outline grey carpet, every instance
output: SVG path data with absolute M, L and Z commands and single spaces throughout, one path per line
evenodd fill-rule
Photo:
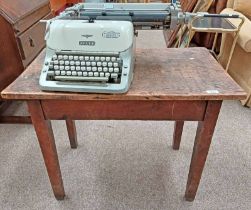
M 65 188 L 67 196 L 64 201 L 57 201 L 53 195 L 33 127 L 29 125 L 0 125 L 0 209 L 33 209 L 50 210 L 54 209 L 63 210 L 73 209 L 100 210 L 139 210 L 144 209 L 148 210 L 177 209 L 187 210 L 238 209 L 251 209 L 251 127 L 251 110 L 241 106 L 239 102 L 227 101 L 223 105 L 196 199 L 191 203 L 183 200 L 197 122 L 186 122 L 180 151 L 174 151 L 171 147 L 172 142 L 173 122 L 111 121 L 77 121 L 79 147 L 75 150 L 70 149 L 64 122 L 53 122 L 53 125 Z M 165 47 L 161 32 L 139 33 L 138 47 Z M 25 108 L 21 105 L 15 108 L 17 113 L 23 112 Z M 149 40 L 155 40 L 155 44 Z

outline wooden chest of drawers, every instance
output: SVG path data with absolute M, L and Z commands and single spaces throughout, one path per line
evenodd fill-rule
M 42 19 L 52 18 L 49 1 L 47 0 L 15 0 L 14 2 L 9 0 L 0 0 L 0 91 L 12 82 L 31 62 L 45 46 L 44 36 L 45 28 L 45 24 L 38 22 Z

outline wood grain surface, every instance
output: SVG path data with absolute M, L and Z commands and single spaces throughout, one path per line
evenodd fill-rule
M 195 198 L 199 185 L 201 178 L 202 173 L 204 168 L 207 157 L 214 132 L 218 117 L 221 108 L 222 102 L 220 101 L 210 101 L 208 104 L 204 120 L 199 122 L 198 125 L 193 150 L 188 177 L 186 190 L 185 195 L 185 199 L 188 201 L 193 201 Z
M 27 0 L 15 0 L 15 2 L 14 2 L 7 0 L 1 0 L 0 3 L 0 14 L 4 16 L 9 22 L 13 24 L 15 23 L 27 15 L 35 11 L 39 8 L 45 5 L 49 5 L 49 1 L 47 0 L 31 0 L 33 1 Z
M 0 69 L 0 91 L 1 91 L 18 77 L 22 72 L 24 68 L 22 62 L 21 56 L 20 56 L 18 47 L 16 43 L 16 39 L 14 31 L 11 25 L 5 21 L 5 20 L 1 15 L 0 17 Z
M 47 171 L 55 197 L 59 200 L 60 200 L 64 199 L 65 195 L 65 194 L 62 177 L 58 158 L 55 141 L 51 123 L 49 120 L 45 120 L 44 118 L 44 114 L 39 101 L 29 101 L 28 104 L 29 111 L 31 115 L 32 122 L 34 126 L 37 136 L 41 151 L 43 155 L 45 164 Z
M 7 99 L 36 100 L 45 99 L 68 100 L 156 100 L 234 100 L 245 99 L 246 94 L 230 77 L 205 48 L 190 48 L 186 49 L 138 49 L 136 53 L 136 62 L 134 72 L 134 79 L 129 91 L 125 94 L 90 94 L 80 93 L 48 92 L 41 91 L 39 87 L 39 78 L 45 56 L 45 52 L 41 53 L 20 77 L 2 92 L 2 98 Z
M 204 114 L 206 109 L 207 103 L 204 101 L 199 100 L 187 101 L 153 100 L 83 100 L 42 100 L 41 105 L 45 115 L 45 119 L 58 120 L 67 120 L 68 118 L 78 120 L 179 120 L 200 121 L 204 119 Z

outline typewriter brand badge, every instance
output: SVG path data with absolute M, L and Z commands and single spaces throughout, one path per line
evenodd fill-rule
M 119 38 L 120 37 L 120 33 L 119 32 L 109 31 L 104 31 L 102 34 L 103 37 L 106 38 Z
M 95 42 L 93 41 L 79 41 L 79 45 L 82 46 L 95 46 Z
M 81 36 L 84 37 L 88 39 L 89 38 L 94 36 L 92 35 L 86 34 Z

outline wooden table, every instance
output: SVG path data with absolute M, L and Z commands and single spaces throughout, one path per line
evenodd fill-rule
M 244 99 L 246 95 L 244 91 L 231 79 L 205 48 L 190 48 L 188 49 L 161 49 L 138 50 L 136 56 L 136 62 L 134 79 L 128 94 L 107 95 L 109 94 L 87 94 L 43 92 L 39 89 L 38 81 L 44 57 L 44 51 L 39 56 L 18 79 L 2 92 L 2 97 L 6 99 L 15 99 L 27 101 L 33 124 L 34 125 L 54 194 L 57 199 L 63 199 L 65 195 L 57 153 L 52 129 L 50 120 L 65 120 L 72 149 L 77 147 L 77 138 L 74 120 L 171 120 L 176 121 L 175 125 L 173 143 L 173 148 L 178 150 L 180 144 L 184 121 L 199 121 L 198 125 L 187 183 L 185 195 L 186 200 L 190 201 L 194 200 L 199 184 L 201 176 L 208 152 L 221 106 L 223 100 L 235 100 Z

